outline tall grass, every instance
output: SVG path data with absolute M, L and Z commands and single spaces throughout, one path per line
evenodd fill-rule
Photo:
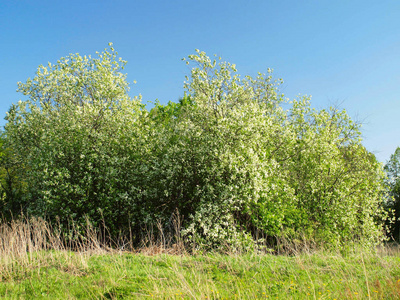
M 33 218 L 29 219 L 24 218 L 0 224 L 0 277 L 1 281 L 11 280 L 15 278 L 22 278 L 31 270 L 35 269 L 40 273 L 40 269 L 55 265 L 56 267 L 73 271 L 87 268 L 87 260 L 90 255 L 105 253 L 107 250 L 99 241 L 96 231 L 90 226 L 87 227 L 86 235 L 81 239 L 76 233 L 76 239 L 69 239 L 63 235 L 60 226 L 54 227 L 41 218 Z
M 191 249 L 186 249 L 177 229 L 166 235 L 159 224 L 144 231 L 142 247 L 130 250 L 129 241 L 117 242 L 114 248 L 104 241 L 104 231 L 95 229 L 88 224 L 85 235 L 74 234 L 74 238 L 63 235 L 58 225 L 54 226 L 39 218 L 16 220 L 0 226 L 0 297 L 11 299 L 185 299 L 391 299 L 400 299 L 400 252 L 398 247 L 394 245 L 377 248 L 373 250 L 353 249 L 344 253 L 317 249 L 316 245 L 296 247 L 287 242 L 281 249 L 288 249 L 290 244 L 294 248 L 283 254 L 249 253 L 196 252 Z

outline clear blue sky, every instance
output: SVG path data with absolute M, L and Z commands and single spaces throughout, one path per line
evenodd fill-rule
M 91 1 L 46 1 L 0 0 L 0 127 L 5 125 L 3 118 L 11 104 L 24 97 L 16 92 L 17 82 L 33 77 L 38 65 L 53 62 L 70 53 L 93 54 L 104 49 L 111 41 L 122 58 L 128 61 L 126 70 L 129 82 L 138 81 L 131 87 L 130 96 L 142 94 L 144 103 L 158 98 L 161 102 L 176 101 L 183 93 L 184 76 L 189 74 L 189 69 L 181 60 L 197 48 L 210 54 L 218 54 L 225 60 L 236 64 L 240 75 L 255 75 L 257 71 L 265 72 L 268 67 L 273 68 L 275 76 L 284 79 L 283 91 L 287 97 L 293 98 L 297 95 L 312 95 L 313 107 L 322 108 L 338 103 L 355 119 L 363 122 L 364 145 L 377 156 L 380 161 L 385 162 L 400 144 L 400 1 L 317 0 L 313 1 L 255 0 L 204 1 L 200 0 L 140 1 L 99 0 Z

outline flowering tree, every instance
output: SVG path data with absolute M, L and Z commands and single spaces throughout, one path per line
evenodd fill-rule
M 188 57 L 187 63 L 195 65 L 185 83 L 185 95 L 178 103 L 158 104 L 148 113 L 138 98 L 130 99 L 125 75 L 121 71 L 125 64 L 111 46 L 95 58 L 72 55 L 61 59 L 54 65 L 40 66 L 34 79 L 19 84 L 19 90 L 30 99 L 12 106 L 7 116 L 5 143 L 23 163 L 19 176 L 28 184 L 26 195 L 28 213 L 45 216 L 65 224 L 71 219 L 82 226 L 87 217 L 95 223 L 103 221 L 113 234 L 130 229 L 139 237 L 141 227 L 159 220 L 167 227 L 171 224 L 171 217 L 177 211 L 184 216 L 181 233 L 194 245 L 213 248 L 225 245 L 239 248 L 253 247 L 258 236 L 295 238 L 301 235 L 338 247 L 355 240 L 373 244 L 382 240 L 381 207 L 384 175 L 380 163 L 362 146 L 359 128 L 344 111 L 333 109 L 317 111 L 311 108 L 309 98 L 304 97 L 289 101 L 279 91 L 280 80 L 272 80 L 272 70 L 254 77 L 240 77 L 233 64 L 210 58 L 200 51 Z
M 83 224 L 86 216 L 96 223 L 103 219 L 112 232 L 127 228 L 130 216 L 135 216 L 135 203 L 138 187 L 134 176 L 128 176 L 136 171 L 136 160 L 131 158 L 140 156 L 142 131 L 141 121 L 143 110 L 139 98 L 131 99 L 128 95 L 128 86 L 125 75 L 120 73 L 126 62 L 117 58 L 117 54 L 110 44 L 110 49 L 98 54 L 98 58 L 82 57 L 77 54 L 62 58 L 54 65 L 40 66 L 34 78 L 18 84 L 18 91 L 28 96 L 29 100 L 13 105 L 7 115 L 8 122 L 5 128 L 8 143 L 26 164 L 24 178 L 29 184 L 29 192 L 30 204 L 27 209 L 27 213 L 60 219 L 64 224 L 73 219 L 78 224 Z
M 158 106 L 155 115 L 162 115 L 164 120 L 157 129 L 160 150 L 149 176 L 162 185 L 155 185 L 153 189 L 161 207 L 170 214 L 175 208 L 184 213 L 187 218 L 183 231 L 187 236 L 201 244 L 211 247 L 224 244 L 233 245 L 252 244 L 253 238 L 260 234 L 267 236 L 295 236 L 306 234 L 323 242 L 340 246 L 354 239 L 361 239 L 370 244 L 382 239 L 381 223 L 375 221 L 384 217 L 380 209 L 381 195 L 384 188 L 382 169 L 374 157 L 362 146 L 359 128 L 344 112 L 333 109 L 319 111 L 313 110 L 307 97 L 288 102 L 278 91 L 279 81 L 273 81 L 269 69 L 267 75 L 260 74 L 255 78 L 238 76 L 234 65 L 209 58 L 205 53 L 199 51 L 189 57 L 187 62 L 196 64 L 185 84 L 188 101 L 183 105 L 170 104 L 164 107 Z M 284 111 L 282 103 L 291 108 Z

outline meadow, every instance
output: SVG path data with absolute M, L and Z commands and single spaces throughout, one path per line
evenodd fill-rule
M 32 219 L 28 221 L 14 221 L 7 225 L 1 225 L 0 252 L 0 297 L 6 299 L 400 299 L 400 249 L 394 245 L 386 245 L 373 250 L 349 249 L 339 252 L 313 248 L 291 249 L 290 253 L 268 253 L 264 251 L 243 253 L 188 251 L 181 245 L 165 243 L 161 240 L 155 240 L 139 248 L 129 250 L 109 248 L 100 242 L 99 233 L 93 230 L 88 231 L 88 235 L 72 247 L 64 242 L 56 230 L 40 219 Z

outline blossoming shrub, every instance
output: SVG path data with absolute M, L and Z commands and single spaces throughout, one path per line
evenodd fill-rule
M 26 166 L 21 175 L 29 183 L 28 196 L 30 200 L 25 213 L 44 216 L 54 220 L 58 218 L 63 225 L 73 220 L 77 226 L 83 226 L 87 217 L 96 225 L 103 220 L 113 233 L 127 228 L 130 216 L 134 217 L 137 211 L 135 200 L 139 189 L 132 174 L 136 174 L 139 160 L 131 159 L 140 156 L 142 136 L 141 116 L 143 112 L 139 99 L 132 99 L 127 96 L 128 86 L 125 77 L 120 71 L 126 62 L 118 60 L 112 46 L 110 51 L 105 51 L 96 58 L 74 55 L 60 59 L 56 65 L 40 66 L 34 79 L 30 79 L 25 83 L 19 83 L 19 91 L 30 98 L 12 106 L 7 116 L 8 122 L 5 127 L 6 139 L 17 155 L 25 162 Z
M 368 153 L 362 145 L 359 127 L 344 112 L 333 108 L 319 111 L 312 109 L 308 97 L 294 100 L 288 103 L 278 91 L 279 81 L 273 81 L 270 73 L 242 79 L 236 72 L 235 66 L 228 63 L 212 60 L 202 52 L 189 56 L 189 62 L 197 63 L 185 84 L 187 95 L 180 104 L 158 105 L 153 110 L 158 126 L 156 131 L 163 137 L 164 143 L 152 173 L 158 179 L 150 181 L 163 184 L 154 189 L 161 206 L 169 214 L 176 208 L 186 216 L 183 233 L 198 243 L 211 247 L 225 244 L 232 245 L 247 244 L 256 235 L 296 237 L 307 234 L 309 238 L 332 245 L 339 246 L 355 240 L 373 244 L 382 239 L 381 220 L 385 216 L 380 208 L 381 196 L 384 189 L 382 168 L 372 154 Z
M 381 194 L 384 188 L 382 168 L 373 156 L 362 146 L 359 128 L 344 112 L 334 109 L 317 111 L 311 108 L 309 98 L 303 97 L 289 102 L 278 90 L 280 82 L 272 79 L 271 72 L 242 78 L 237 74 L 235 65 L 211 59 L 202 51 L 189 56 L 187 62 L 195 65 L 185 83 L 185 96 L 177 103 L 157 104 L 149 113 L 138 98 L 130 99 L 125 75 L 120 72 L 124 65 L 112 47 L 95 58 L 74 55 L 61 59 L 57 64 L 39 68 L 35 78 L 19 85 L 19 91 L 28 96 L 29 100 L 13 105 L 7 116 L 5 142 L 25 164 L 19 175 L 28 185 L 26 212 L 66 223 L 71 220 L 84 227 L 86 217 L 96 224 L 103 221 L 113 235 L 133 230 L 133 236 L 140 237 L 140 228 L 160 220 L 167 227 L 171 225 L 172 215 L 178 211 L 183 216 L 182 233 L 191 244 L 208 248 L 223 247 L 245 248 L 254 247 L 257 236 L 295 238 L 302 235 L 330 245 L 339 246 L 355 240 L 373 244 L 381 240 Z

